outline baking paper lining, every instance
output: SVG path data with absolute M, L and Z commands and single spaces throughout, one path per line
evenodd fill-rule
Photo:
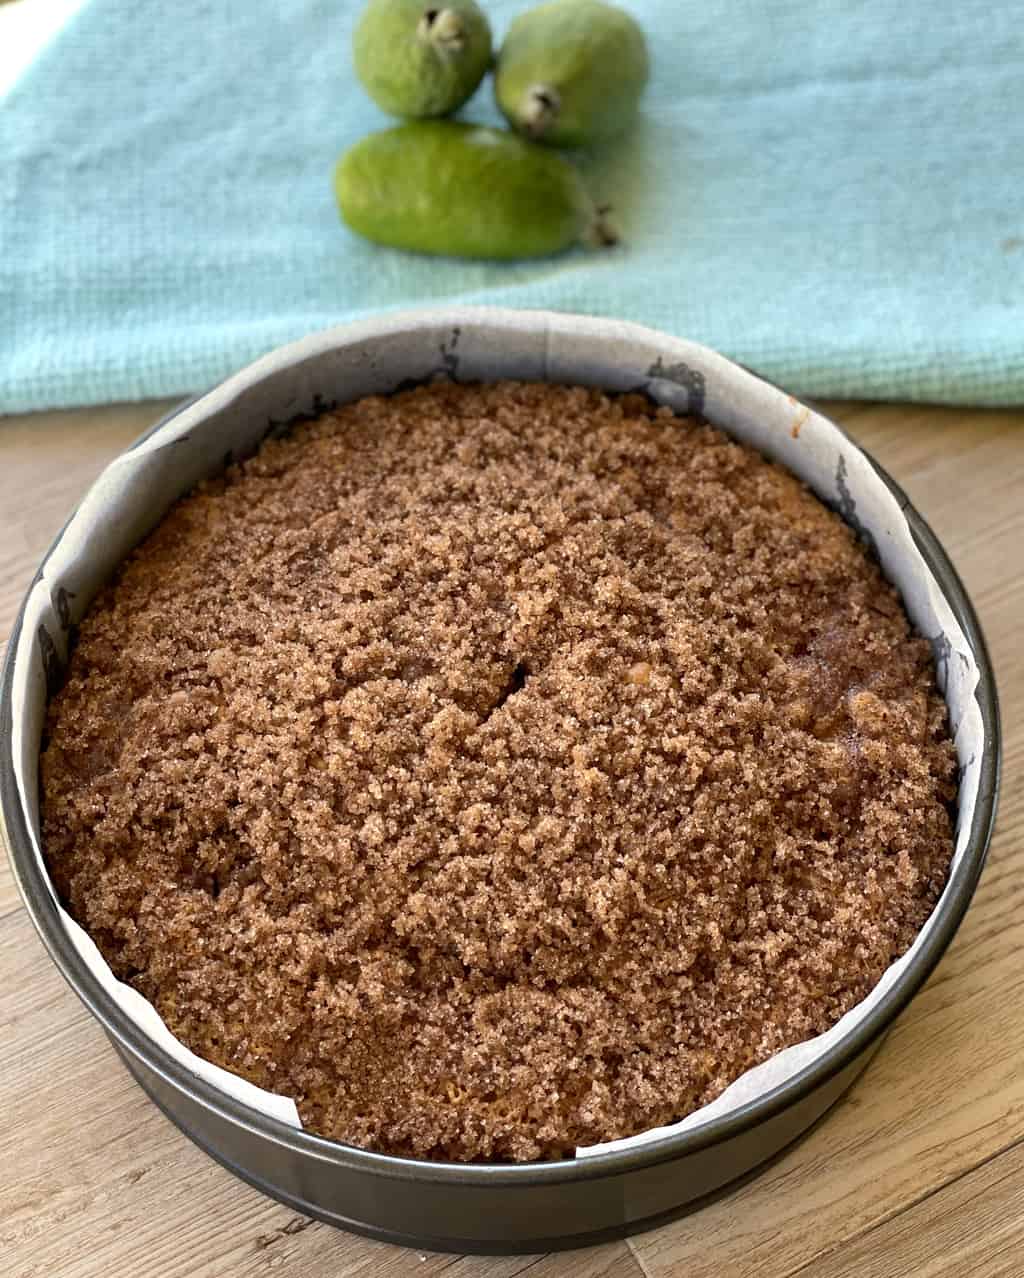
M 961 772 L 953 870 L 964 856 L 979 788 L 985 728 L 975 694 L 980 674 L 972 650 L 917 546 L 900 502 L 857 447 L 822 416 L 705 348 L 626 324 L 545 313 L 469 309 L 416 313 L 329 330 L 265 357 L 177 414 L 105 470 L 59 538 L 27 599 L 17 646 L 12 694 L 14 768 L 35 854 L 47 884 L 39 837 L 38 754 L 48 693 L 59 684 L 73 628 L 121 559 L 153 528 L 173 502 L 227 462 L 251 453 L 270 432 L 331 405 L 437 376 L 479 381 L 510 377 L 602 386 L 612 391 L 641 390 L 677 410 L 704 416 L 793 471 L 861 533 L 900 592 L 914 626 L 932 642 L 940 687 L 947 700 Z M 790 1048 L 743 1074 L 719 1098 L 673 1125 L 577 1150 L 577 1157 L 636 1147 L 696 1127 L 759 1098 L 808 1067 L 859 1024 L 891 988 L 935 925 L 940 902 L 909 952 L 887 970 L 875 990 L 826 1033 Z M 58 903 L 61 921 L 84 963 L 123 1012 L 180 1064 L 253 1109 L 297 1128 L 302 1126 L 293 1100 L 261 1089 L 194 1054 L 174 1037 L 149 1001 L 116 978 L 92 941 Z

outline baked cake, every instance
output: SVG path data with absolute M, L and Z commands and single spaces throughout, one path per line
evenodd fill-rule
M 180 501 L 98 597 L 82 625 L 65 686 L 51 703 L 42 761 L 43 825 L 48 864 L 59 890 L 120 979 L 140 990 L 190 1049 L 265 1088 L 292 1096 L 311 1131 L 378 1151 L 448 1160 L 541 1160 L 678 1119 L 716 1096 L 748 1067 L 833 1025 L 910 945 L 938 899 L 951 862 L 955 759 L 928 643 L 913 634 L 899 599 L 849 528 L 788 473 L 715 430 L 641 398 L 547 384 L 436 385 L 354 403 L 300 425 Z

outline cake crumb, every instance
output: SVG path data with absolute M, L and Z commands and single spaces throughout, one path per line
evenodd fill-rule
M 846 525 L 790 475 L 711 427 L 628 397 L 579 388 L 509 382 L 487 385 L 438 384 L 354 403 L 300 425 L 180 501 L 106 586 L 83 621 L 65 685 L 50 704 L 40 771 L 46 860 L 59 891 L 118 976 L 150 999 L 175 1035 L 195 1052 L 264 1088 L 294 1097 L 306 1128 L 389 1154 L 468 1161 L 544 1160 L 683 1118 L 756 1063 L 835 1024 L 909 947 L 940 895 L 952 857 L 955 756 L 927 642 L 913 634 L 898 597 Z

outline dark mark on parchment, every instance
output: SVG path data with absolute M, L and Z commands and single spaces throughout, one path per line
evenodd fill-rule
M 310 409 L 296 414 L 285 419 L 268 418 L 268 424 L 259 438 L 258 446 L 270 439 L 281 439 L 290 435 L 296 425 L 308 421 L 313 421 L 337 408 L 337 401 L 316 393 L 313 398 Z
M 75 598 L 74 592 L 69 592 L 62 586 L 57 589 L 56 602 L 56 607 L 63 631 L 70 631 L 72 626 L 70 601 Z
M 936 666 L 936 681 L 941 691 L 946 692 L 948 684 L 949 668 L 950 659 L 952 654 L 952 645 L 950 639 L 943 631 L 935 636 L 926 636 L 932 650 Z
M 436 374 L 428 373 L 424 377 L 420 378 L 411 377 L 402 379 L 394 385 L 390 392 L 392 394 L 399 394 L 413 390 L 423 385 L 429 384 L 433 379 Z
M 63 684 L 64 676 L 64 668 L 57 649 L 49 633 L 43 625 L 38 625 L 37 636 L 41 652 L 48 698 L 53 697 Z
M 876 562 L 880 562 L 877 544 L 873 535 L 862 523 L 857 513 L 856 502 L 846 481 L 847 469 L 845 459 L 841 454 L 837 462 L 835 481 L 838 494 L 837 508 L 840 515 L 854 530 L 863 543 L 868 547 Z
M 453 381 L 457 379 L 459 360 L 457 349 L 462 329 L 456 325 L 452 330 L 448 344 L 441 342 L 440 349 L 443 366 Z
M 660 357 L 647 369 L 647 376 L 652 380 L 663 380 L 676 384 L 687 391 L 687 413 L 700 417 L 704 415 L 706 391 L 706 381 L 704 373 L 682 362 L 666 365 Z
M 449 338 L 439 344 L 440 363 L 432 367 L 421 376 L 403 378 L 394 385 L 390 393 L 397 394 L 413 390 L 419 387 L 442 381 L 458 382 L 460 357 L 457 350 L 461 334 L 461 327 L 455 326 L 451 331 Z

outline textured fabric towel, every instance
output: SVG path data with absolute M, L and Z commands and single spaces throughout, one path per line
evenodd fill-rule
M 594 192 L 615 207 L 626 239 L 618 249 L 509 264 L 430 259 L 369 246 L 340 226 L 329 184 L 334 161 L 346 144 L 389 122 L 363 95 L 350 68 L 350 36 L 359 5 L 345 0 L 198 0 L 183 7 L 150 0 L 89 0 L 0 103 L 0 412 L 166 395 L 204 387 L 271 347 L 317 328 L 378 311 L 456 300 L 567 309 L 632 319 L 709 343 L 799 393 L 996 404 L 1024 402 L 1024 27 L 1020 5 L 953 0 L 630 0 L 649 35 L 654 68 L 640 126 L 617 146 L 583 161 Z M 498 37 L 530 0 L 493 0 L 487 7 Z M 463 116 L 495 122 L 489 83 Z

